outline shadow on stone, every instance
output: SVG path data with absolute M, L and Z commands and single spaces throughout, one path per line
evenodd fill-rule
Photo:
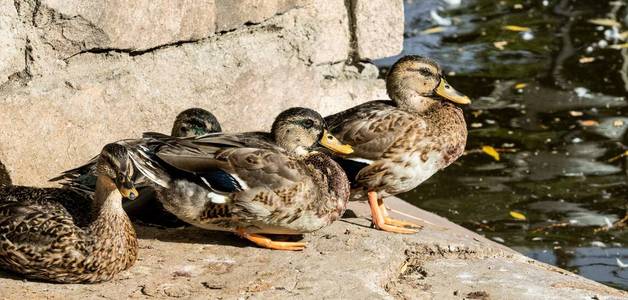
M 160 228 L 152 226 L 147 226 L 135 224 L 135 227 L 138 239 L 152 239 L 167 242 L 181 243 L 196 244 L 221 245 L 239 247 L 241 248 L 251 246 L 252 244 L 245 240 L 240 238 L 235 234 L 227 232 L 215 231 L 207 230 L 191 226 L 182 228 Z
M 12 183 L 11 179 L 7 170 L 3 163 L 0 160 L 0 186 L 2 186 L 11 185 Z

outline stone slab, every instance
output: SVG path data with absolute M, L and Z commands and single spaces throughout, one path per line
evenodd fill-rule
M 257 248 L 229 233 L 207 231 L 191 227 L 172 229 L 136 226 L 140 240 L 139 260 L 132 268 L 118 275 L 110 282 L 93 285 L 64 285 L 25 281 L 12 274 L 0 272 L 0 298 L 7 299 L 23 298 L 72 299 L 96 298 L 117 299 L 168 299 L 172 298 L 195 299 L 284 299 L 288 298 L 309 299 L 626 299 L 628 294 L 530 259 L 434 215 L 410 206 L 395 198 L 388 198 L 386 203 L 395 210 L 401 210 L 412 219 L 419 217 L 426 219 L 426 227 L 419 233 L 412 235 L 391 234 L 372 229 L 363 213 L 369 210 L 364 202 L 350 203 L 350 211 L 345 218 L 318 232 L 303 236 L 308 245 L 304 252 L 285 252 Z
M 403 0 L 351 0 L 353 3 L 353 11 L 355 26 L 355 34 L 358 58 L 362 60 L 372 60 L 396 55 L 400 53 L 403 47 L 404 17 Z
M 23 70 L 25 67 L 26 54 L 25 49 L 25 37 L 22 31 L 22 25 L 18 17 L 16 8 L 13 1 L 0 1 L 0 86 L 13 74 Z

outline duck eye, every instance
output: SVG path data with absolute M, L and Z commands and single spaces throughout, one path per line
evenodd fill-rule
M 425 77 L 432 77 L 433 75 L 431 71 L 426 68 L 421 68 L 418 70 L 421 75 Z
M 314 124 L 313 120 L 307 119 L 302 122 L 302 126 L 307 129 L 312 128 Z

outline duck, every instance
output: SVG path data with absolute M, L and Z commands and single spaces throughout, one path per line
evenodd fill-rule
M 263 234 L 300 235 L 318 230 L 339 219 L 346 208 L 350 192 L 348 179 L 339 165 L 320 148 L 326 148 L 338 153 L 351 154 L 351 146 L 342 144 L 327 131 L 325 122 L 319 112 L 306 108 L 296 107 L 284 111 L 277 116 L 270 132 L 214 133 L 196 137 L 178 138 L 156 133 L 146 133 L 143 139 L 128 142 L 136 168 L 145 176 L 147 182 L 152 182 L 158 199 L 167 210 L 186 222 L 203 229 L 234 232 L 258 246 L 278 250 L 303 250 L 307 244 L 300 242 L 275 241 Z
M 11 271 L 22 275 L 26 278 L 61 283 L 96 283 L 110 280 L 118 273 L 131 267 L 137 259 L 138 245 L 134 229 L 128 217 L 122 208 L 122 198 L 134 199 L 139 195 L 132 180 L 134 173 L 132 163 L 125 148 L 118 144 L 108 144 L 101 150 L 96 167 L 97 178 L 94 197 L 73 190 L 61 188 L 41 188 L 11 185 L 0 188 L 0 269 Z
M 423 226 L 418 224 L 388 217 L 387 210 L 383 198 L 412 190 L 440 170 L 448 166 L 463 154 L 467 138 L 467 129 L 461 105 L 470 104 L 470 98 L 457 91 L 445 79 L 438 63 L 428 58 L 416 55 L 409 55 L 401 58 L 393 64 L 386 79 L 386 89 L 391 100 L 380 100 L 370 101 L 326 117 L 330 132 L 342 142 L 353 145 L 354 152 L 348 155 L 335 156 L 336 161 L 342 166 L 351 182 L 353 199 L 367 197 L 374 227 L 383 231 L 408 234 L 415 233 Z
M 185 110 L 179 113 L 175 118 L 171 132 L 171 136 L 178 137 L 188 137 L 199 136 L 211 133 L 222 132 L 222 128 L 215 115 L 205 109 L 194 107 Z
M 123 206 L 128 215 L 134 220 L 138 220 L 148 225 L 155 225 L 165 227 L 180 227 L 186 225 L 176 217 L 164 210 L 160 202 L 156 201 L 154 191 L 148 186 L 137 186 L 141 196 L 130 202 L 128 198 L 123 200 Z M 195 107 L 182 110 L 175 118 L 171 131 L 171 136 L 178 137 L 190 137 L 203 135 L 211 133 L 222 132 L 222 127 L 214 114 L 202 108 Z M 67 171 L 56 177 L 49 180 L 53 182 L 58 182 L 63 186 L 75 190 L 90 194 L 94 192 L 97 174 L 95 174 L 98 157 L 97 155 L 87 164 L 75 169 Z

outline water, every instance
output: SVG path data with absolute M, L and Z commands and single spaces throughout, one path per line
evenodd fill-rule
M 463 0 L 459 7 L 454 1 L 406 1 L 405 12 L 406 16 L 404 54 L 418 54 L 434 58 L 441 63 L 450 83 L 475 100 L 465 111 L 469 132 L 467 154 L 413 191 L 399 196 L 422 208 L 434 212 L 483 235 L 509 246 L 535 259 L 558 266 L 611 286 L 628 290 L 628 269 L 619 265 L 628 263 L 628 227 L 612 224 L 626 216 L 628 207 L 628 158 L 619 156 L 628 149 L 628 106 L 628 49 L 612 49 L 627 42 L 618 37 L 628 26 L 626 1 L 509 1 Z M 591 24 L 588 19 L 614 19 L 623 25 L 615 33 L 611 27 Z M 486 145 L 496 148 L 501 153 L 499 162 L 479 149 Z M 507 24 L 528 27 L 529 32 L 517 32 L 504 29 Z M 384 68 L 395 61 L 395 57 L 375 62 Z M 527 220 L 519 220 L 511 215 L 512 211 L 524 214 Z M 424 30 L 436 27 L 440 25 L 436 33 L 425 34 Z

